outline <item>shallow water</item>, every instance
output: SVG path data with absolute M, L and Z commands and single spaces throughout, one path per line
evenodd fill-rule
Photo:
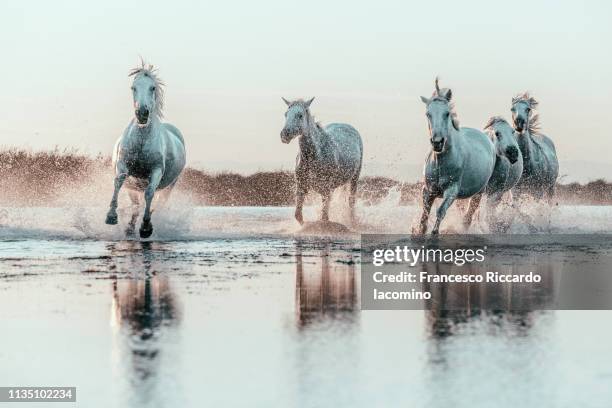
M 123 240 L 122 226 L 108 227 L 103 224 L 104 208 L 72 209 L 15 208 L 2 210 L 0 237 L 0 386 L 56 385 L 77 386 L 78 407 L 322 406 L 529 407 L 608 407 L 612 398 L 611 311 L 540 311 L 473 316 L 461 319 L 445 318 L 445 331 L 435 330 L 439 323 L 422 311 L 359 311 L 359 236 L 309 237 L 299 235 L 290 208 L 205 208 L 156 214 L 155 234 L 149 242 Z M 555 232 L 612 232 L 612 207 L 559 207 L 546 227 Z M 406 207 L 389 209 L 360 208 L 360 217 L 369 221 L 357 231 L 406 232 L 416 209 Z

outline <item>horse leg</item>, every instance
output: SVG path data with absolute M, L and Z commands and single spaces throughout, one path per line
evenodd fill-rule
M 303 223 L 303 206 L 305 197 L 307 192 L 307 187 L 306 189 L 305 183 L 301 182 L 298 180 L 296 188 L 296 201 L 295 218 L 301 226 Z
M 151 210 L 151 214 L 153 214 L 156 209 L 160 208 L 165 206 L 169 199 L 172 191 L 175 186 L 177 179 L 172 183 L 168 186 L 162 190 L 159 191 L 156 197 L 155 204 Z
M 490 232 L 500 232 L 501 230 L 496 213 L 497 207 L 501 201 L 504 191 L 499 191 L 487 196 L 486 205 L 486 221 Z
M 118 195 L 121 188 L 124 182 L 127 177 L 127 173 L 122 172 L 116 176 L 114 182 L 114 190 L 112 198 L 110 203 L 110 207 L 106 217 L 106 224 L 112 225 L 116 225 L 118 221 L 118 216 L 116 211 L 117 207 Z
M 135 231 L 135 226 L 136 222 L 139 212 L 139 196 L 137 192 L 129 189 L 129 195 L 132 205 L 132 213 L 130 221 L 127 228 L 125 232 L 127 236 L 133 236 Z
M 554 204 L 555 188 L 555 183 L 553 182 L 548 188 L 546 192 L 546 199 L 548 203 L 549 207 L 548 216 L 548 224 L 549 230 L 551 229 L 552 225 L 552 208 L 554 208 L 555 202 Z
M 479 193 L 471 197 L 467 211 L 464 217 L 463 224 L 464 230 L 467 231 L 471 224 L 472 220 L 474 214 L 478 208 L 482 197 L 482 193 Z
M 356 197 L 357 185 L 358 179 L 353 179 L 350 181 L 349 202 L 349 207 L 351 223 L 355 225 L 355 205 Z
M 448 209 L 456 199 L 458 194 L 459 185 L 457 184 L 450 187 L 444 191 L 443 196 L 443 201 L 440 206 L 437 210 L 437 218 L 432 231 L 433 236 L 439 234 L 439 228 L 441 223 L 445 216 Z
M 520 210 L 520 206 L 522 199 L 523 194 L 521 190 L 512 190 L 512 207 L 517 216 L 526 224 L 528 228 L 530 233 L 537 233 L 537 228 L 533 225 L 533 221 L 531 217 Z
M 426 187 L 423 187 L 422 194 L 423 209 L 421 217 L 419 223 L 418 229 L 413 228 L 413 234 L 417 234 L 420 235 L 425 234 L 427 228 L 427 224 L 431 208 L 435 199 L 435 195 L 430 192 Z
M 321 221 L 328 222 L 329 220 L 329 210 L 331 199 L 331 191 L 326 191 L 321 194 L 322 198 L 322 206 L 321 217 Z
M 160 182 L 162 177 L 162 168 L 155 168 L 152 172 L 150 177 L 149 182 L 144 194 L 145 198 L 145 209 L 143 218 L 139 233 L 141 238 L 147 238 L 151 236 L 153 229 L 151 222 L 151 204 L 153 200 L 155 193 Z

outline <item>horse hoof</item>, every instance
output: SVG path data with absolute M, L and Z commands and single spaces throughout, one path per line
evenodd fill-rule
M 106 218 L 106 224 L 111 225 L 116 225 L 118 222 L 118 217 L 116 213 L 113 214 L 109 213 Z
M 139 231 L 140 237 L 143 238 L 148 238 L 152 235 L 153 229 L 152 225 L 150 224 L 146 225 L 142 225 Z
M 440 232 L 436 229 L 435 229 L 431 231 L 431 234 L 434 235 L 438 235 L 439 233 Z

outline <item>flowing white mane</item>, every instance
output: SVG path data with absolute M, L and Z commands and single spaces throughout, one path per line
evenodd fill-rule
M 507 120 L 504 118 L 500 116 L 492 116 L 485 125 L 484 128 L 486 130 L 491 130 L 491 129 L 495 124 L 500 123 L 504 123 L 508 124 Z

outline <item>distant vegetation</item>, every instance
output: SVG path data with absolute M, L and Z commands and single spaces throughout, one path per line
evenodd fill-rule
M 94 157 L 71 150 L 58 150 L 35 152 L 19 149 L 7 149 L 0 152 L 0 206 L 54 206 L 107 204 L 112 190 L 112 172 L 110 158 L 100 155 Z M 245 206 L 277 206 L 292 205 L 294 198 L 294 174 L 285 171 L 259 172 L 246 176 L 228 172 L 210 173 L 187 167 L 177 186 L 177 190 L 188 197 L 194 205 Z M 402 204 L 410 204 L 419 202 L 420 187 L 418 183 L 404 183 L 384 177 L 362 177 L 359 188 L 359 199 L 366 204 L 376 204 L 392 193 L 398 194 Z M 612 205 L 612 184 L 603 180 L 597 180 L 584 184 L 559 184 L 557 188 L 557 201 L 566 204 L 583 204 Z

